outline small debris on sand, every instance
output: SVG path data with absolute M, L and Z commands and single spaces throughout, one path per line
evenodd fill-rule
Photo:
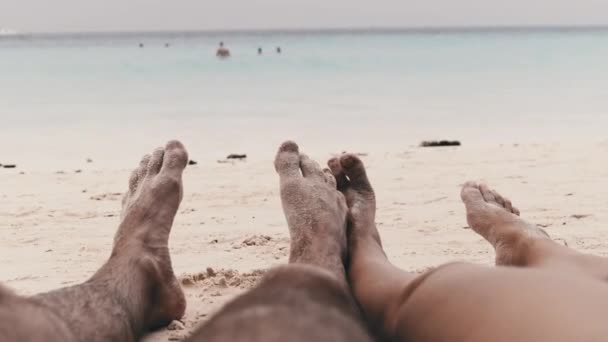
M 232 159 L 243 160 L 247 158 L 247 154 L 231 154 L 227 156 L 226 159 Z
M 185 324 L 177 320 L 174 320 L 168 325 L 166 329 L 169 330 L 184 330 L 185 328 Z
M 461 142 L 459 141 L 455 141 L 442 140 L 438 141 L 423 141 L 420 145 L 420 147 L 436 147 L 455 146 L 461 146 Z
M 188 165 L 197 165 L 198 163 L 198 162 L 193 160 L 189 160 Z
M 120 193 L 107 193 L 105 194 L 95 195 L 90 197 L 91 200 L 101 201 L 102 200 L 118 200 L 123 195 Z
M 247 246 L 263 246 L 267 244 L 267 243 L 273 239 L 269 236 L 263 235 L 255 235 L 251 237 L 246 239 L 241 243 Z
M 218 282 L 217 282 L 214 284 L 223 288 L 229 287 L 228 286 L 228 284 L 225 278 L 220 278 Z
M 570 216 L 573 218 L 578 219 L 580 219 L 578 220 L 592 216 L 589 214 L 574 214 Z
M 207 271 L 195 274 L 188 274 L 180 276 L 180 282 L 185 286 L 202 286 L 208 288 L 221 288 L 232 287 L 244 289 L 248 289 L 253 287 L 265 272 L 262 270 L 257 270 L 247 273 L 240 273 L 236 270 L 228 269 L 214 270 L 208 267 Z
M 559 243 L 560 243 L 567 247 L 569 247 L 569 246 L 566 240 L 561 238 L 556 238 L 552 240 Z
M 1 166 L 4 168 L 11 169 L 16 168 L 16 164 L 6 164 Z
M 90 158 L 87 158 L 86 161 L 87 163 L 91 163 L 94 161 Z

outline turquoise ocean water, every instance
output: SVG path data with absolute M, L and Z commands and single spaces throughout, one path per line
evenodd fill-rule
M 374 136 L 384 136 L 383 132 L 433 138 L 458 138 L 473 134 L 478 138 L 513 141 L 530 138 L 556 140 L 573 136 L 601 138 L 608 127 L 608 29 L 588 29 L 420 30 L 312 32 L 152 33 L 36 35 L 21 37 L 0 37 L 0 117 L 4 135 L 14 142 L 30 134 L 64 129 L 77 130 L 81 127 L 101 127 L 115 131 L 140 129 L 167 124 L 188 127 L 236 124 L 242 130 L 257 124 L 260 130 L 281 120 L 283 129 L 296 122 L 307 128 L 324 126 L 323 135 L 344 126 L 375 130 Z M 233 56 L 228 60 L 218 60 L 214 54 L 219 41 L 224 41 Z M 274 53 L 277 46 L 282 47 L 282 55 Z M 260 57 L 256 52 L 259 46 L 265 51 Z

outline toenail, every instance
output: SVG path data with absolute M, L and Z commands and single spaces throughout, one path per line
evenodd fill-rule
M 341 170 L 340 162 L 339 162 L 338 158 L 334 157 L 329 160 L 327 164 L 333 173 L 339 173 Z
M 281 152 L 293 152 L 297 153 L 299 152 L 299 148 L 297 144 L 295 142 L 291 141 L 285 141 L 281 146 L 279 150 Z
M 170 140 L 166 145 L 166 149 L 185 149 L 184 145 L 179 141 L 177 140 Z
M 341 157 L 341 163 L 344 168 L 351 168 L 355 166 L 359 162 L 358 158 L 353 155 L 348 154 Z

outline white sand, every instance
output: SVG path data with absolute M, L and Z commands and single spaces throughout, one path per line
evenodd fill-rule
M 459 148 L 425 149 L 410 147 L 373 148 L 353 151 L 369 153 L 364 159 L 378 198 L 378 224 L 388 256 L 397 265 L 409 271 L 418 271 L 452 260 L 461 260 L 491 265 L 494 257 L 491 246 L 466 227 L 463 205 L 459 202 L 459 187 L 466 179 L 484 180 L 511 199 L 521 209 L 523 217 L 542 226 L 555 238 L 561 239 L 577 250 L 608 256 L 608 232 L 603 223 L 608 222 L 608 170 L 605 157 L 608 153 L 608 145 L 600 143 L 563 144 L 466 146 Z M 259 274 L 250 272 L 286 262 L 289 247 L 288 233 L 280 206 L 277 177 L 272 166 L 273 148 L 248 152 L 246 144 L 240 147 L 251 155 L 247 162 L 220 164 L 203 155 L 208 152 L 213 156 L 242 151 L 204 151 L 202 143 L 190 149 L 192 158 L 202 163 L 185 171 L 185 196 L 171 235 L 170 245 L 175 272 L 184 279 L 204 273 L 208 267 L 227 270 L 215 277 L 196 281 L 185 288 L 189 300 L 184 329 L 164 330 L 150 336 L 147 341 L 161 341 L 185 335 L 232 297 L 253 285 Z M 65 174 L 56 174 L 62 165 L 50 165 L 46 171 L 32 171 L 22 168 L 12 170 L 0 169 L 0 266 L 0 281 L 23 294 L 31 294 L 85 281 L 109 256 L 114 232 L 118 224 L 121 194 L 125 189 L 130 169 L 138 164 L 138 159 L 120 169 L 97 162 L 105 157 L 91 155 L 93 163 L 81 165 L 81 174 L 65 168 Z M 325 161 L 334 151 L 315 147 L 309 154 L 318 160 Z M 260 235 L 269 236 L 270 240 L 257 238 L 250 247 L 243 240 Z M 578 220 L 571 215 L 590 215 Z

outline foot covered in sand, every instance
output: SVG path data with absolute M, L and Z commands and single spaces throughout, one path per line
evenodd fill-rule
M 291 241 L 290 263 L 303 263 L 318 266 L 332 273 L 340 280 L 346 282 L 344 264 L 347 250 L 346 231 L 347 204 L 343 195 L 337 190 L 335 178 L 328 169 L 323 169 L 314 161 L 304 154 L 300 153 L 298 145 L 294 142 L 288 141 L 281 145 L 275 159 L 275 168 L 280 177 L 280 189 L 283 208 L 290 231 Z
M 112 257 L 130 260 L 137 260 L 137 264 L 142 265 L 154 285 L 151 294 L 152 311 L 148 313 L 148 326 L 152 328 L 162 326 L 182 317 L 186 306 L 184 294 L 173 272 L 168 246 L 168 240 L 172 225 L 183 195 L 182 174 L 188 162 L 188 153 L 179 141 L 171 141 L 163 148 L 159 148 L 149 155 L 143 157 L 138 168 L 134 170 L 129 181 L 129 189 L 124 196 L 121 215 L 122 221 L 115 236 Z

